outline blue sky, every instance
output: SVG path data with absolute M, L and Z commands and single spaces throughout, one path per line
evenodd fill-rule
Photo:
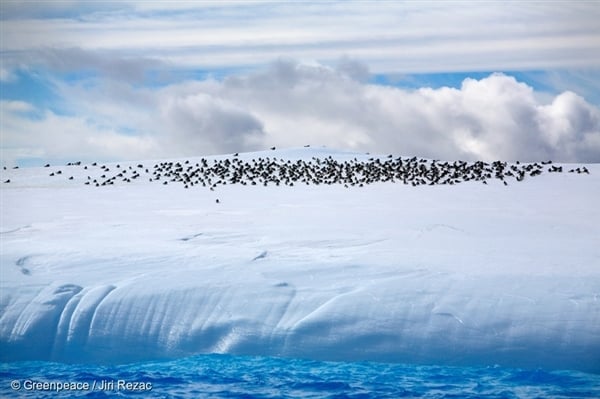
M 306 2 L 230 1 L 119 2 L 69 1 L 38 2 L 5 1 L 1 2 L 1 163 L 40 164 L 47 161 L 160 158 L 258 150 L 272 146 L 322 145 L 364 151 L 405 154 L 438 158 L 532 160 L 549 158 L 572 162 L 600 162 L 600 3 L 593 1 L 516 2 L 420 1 L 350 1 Z

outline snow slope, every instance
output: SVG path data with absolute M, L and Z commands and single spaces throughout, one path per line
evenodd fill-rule
M 90 171 L 80 166 L 63 166 L 61 179 L 47 177 L 57 167 L 2 170 L 1 190 L 0 361 L 28 359 L 74 362 L 117 363 L 209 353 L 256 354 L 335 360 L 373 360 L 460 365 L 495 365 L 572 369 L 600 373 L 600 190 L 600 165 L 590 164 L 590 174 L 548 173 L 514 184 L 467 182 L 451 186 L 413 186 L 396 183 L 379 183 L 361 187 L 298 185 L 292 187 L 227 185 L 212 191 L 202 187 L 150 184 L 147 180 L 100 188 L 81 184 Z M 240 154 L 245 159 L 265 155 L 290 159 L 332 156 L 341 159 L 369 156 L 311 148 L 270 151 L 262 154 Z

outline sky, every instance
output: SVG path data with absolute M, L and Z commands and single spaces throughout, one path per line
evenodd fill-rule
M 0 154 L 3 165 L 40 165 L 47 162 L 136 160 L 208 155 L 307 145 L 356 151 L 443 159 L 529 161 L 600 162 L 600 23 L 600 1 L 309 1 L 287 2 L 255 1 L 1 1 L 0 6 Z

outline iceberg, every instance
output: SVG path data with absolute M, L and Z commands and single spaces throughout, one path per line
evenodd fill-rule
M 385 182 L 355 186 L 298 184 L 291 186 L 228 184 L 214 189 L 152 182 L 147 178 L 101 187 L 83 184 L 107 170 L 143 171 L 152 161 L 91 166 L 79 164 L 58 167 L 9 169 L 2 171 L 1 200 L 0 361 L 39 360 L 111 364 L 174 358 L 203 353 L 225 353 L 349 361 L 359 360 L 456 365 L 491 365 L 600 372 L 600 208 L 595 204 L 600 195 L 600 166 L 593 164 L 584 165 L 590 173 L 567 173 L 574 165 L 563 165 L 564 173 L 547 173 L 505 186 L 499 179 L 485 184 L 473 181 L 452 185 L 420 185 Z M 285 160 L 323 158 L 368 160 L 374 156 L 314 148 L 304 148 L 240 154 L 242 160 L 269 157 Z M 204 157 L 209 163 L 229 156 Z M 173 161 L 198 163 L 200 158 Z M 60 169 L 61 176 L 48 176 Z

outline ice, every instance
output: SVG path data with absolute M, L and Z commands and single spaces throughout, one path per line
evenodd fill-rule
M 200 353 L 222 353 L 285 356 L 327 360 L 367 360 L 458 365 L 495 365 L 600 371 L 600 210 L 595 202 L 600 196 L 600 166 L 589 163 L 590 174 L 549 173 L 506 186 L 499 182 L 414 187 L 398 183 L 380 183 L 359 187 L 299 185 L 292 187 L 227 185 L 216 189 L 157 184 L 144 180 L 104 188 L 82 185 L 91 171 L 78 166 L 2 170 L 1 200 L 0 361 L 31 359 L 70 362 L 122 363 L 140 360 L 172 358 Z M 311 147 L 238 155 L 246 159 L 272 157 L 306 160 L 329 156 L 343 160 L 373 156 Z M 50 171 L 62 169 L 62 178 L 49 177 Z M 119 165 L 136 168 L 138 161 Z

